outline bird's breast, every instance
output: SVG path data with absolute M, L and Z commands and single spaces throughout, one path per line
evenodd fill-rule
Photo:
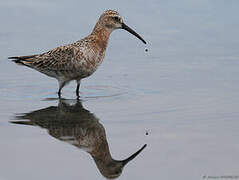
M 87 77 L 94 73 L 102 62 L 105 54 L 105 52 L 96 47 L 90 47 L 92 48 L 80 49 L 82 50 L 78 52 L 76 56 L 76 62 L 77 60 L 76 67 L 77 71 L 81 74 L 82 78 L 83 78 Z

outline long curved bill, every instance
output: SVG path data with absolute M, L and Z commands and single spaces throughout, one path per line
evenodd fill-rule
M 147 145 L 146 144 L 136 152 L 126 159 L 121 161 L 124 167 L 124 165 L 125 165 L 130 161 L 136 157 Z
M 123 22 L 122 25 L 122 29 L 126 30 L 127 31 L 132 34 L 138 38 L 145 44 L 146 44 L 146 42 L 142 37 L 129 27 L 125 24 Z

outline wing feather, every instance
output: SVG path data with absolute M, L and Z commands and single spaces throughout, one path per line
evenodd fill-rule
M 79 55 L 79 48 L 77 48 L 71 45 L 67 45 L 65 46 L 61 46 L 42 54 L 36 55 L 25 56 L 9 57 L 9 59 L 13 59 L 13 61 L 19 64 L 28 66 L 34 69 L 41 70 L 43 69 L 47 71 L 53 71 L 57 70 L 62 71 L 72 70 L 73 67 L 74 69 L 75 63 L 74 61 L 80 61 L 82 57 L 76 56 L 77 52 Z

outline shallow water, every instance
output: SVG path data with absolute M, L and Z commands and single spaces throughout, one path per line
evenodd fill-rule
M 238 140 L 239 116 L 239 73 L 238 48 L 239 44 L 238 1 L 209 1 L 203 0 L 170 2 L 166 1 L 139 1 L 135 2 L 123 1 L 100 1 L 92 8 L 92 2 L 88 1 L 83 4 L 79 1 L 49 1 L 12 0 L 0 2 L 0 46 L 1 51 L 0 70 L 1 74 L 0 79 L 0 180 L 25 179 L 104 179 L 91 155 L 87 153 L 88 149 L 78 145 L 82 142 L 89 142 L 85 138 L 81 141 L 72 138 L 79 130 L 69 128 L 72 124 L 81 127 L 80 132 L 92 126 L 98 127 L 94 132 L 106 133 L 103 143 L 107 142 L 111 154 L 114 159 L 121 160 L 126 158 L 146 144 L 148 145 L 137 157 L 126 165 L 119 179 L 176 179 L 181 180 L 204 179 L 208 176 L 219 178 L 223 176 L 239 176 L 238 168 L 239 164 L 239 144 Z M 56 93 L 58 85 L 56 81 L 30 69 L 16 65 L 7 60 L 7 56 L 25 55 L 43 52 L 63 44 L 70 43 L 87 35 L 92 29 L 99 15 L 107 8 L 117 9 L 125 19 L 125 23 L 134 29 L 148 42 L 147 47 L 133 36 L 125 31 L 119 30 L 112 33 L 104 62 L 96 73 L 82 82 L 80 102 L 76 100 L 74 91 L 76 85 L 72 83 L 63 89 L 63 102 L 69 104 L 62 107 Z M 77 124 L 81 116 L 94 123 L 84 126 Z M 39 112 L 35 117 L 25 117 L 34 112 Z M 53 134 L 60 128 L 60 136 Z M 65 124 L 66 117 L 73 123 Z M 46 110 L 54 108 L 50 113 Z M 77 109 L 72 112 L 72 107 Z

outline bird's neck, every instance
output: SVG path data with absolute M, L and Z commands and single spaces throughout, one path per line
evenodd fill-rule
M 107 46 L 110 35 L 112 31 L 112 29 L 107 28 L 100 26 L 102 25 L 97 24 L 96 25 L 93 30 L 91 34 L 92 35 L 94 36 L 97 44 L 98 44 L 99 48 L 103 49 L 105 50 Z

